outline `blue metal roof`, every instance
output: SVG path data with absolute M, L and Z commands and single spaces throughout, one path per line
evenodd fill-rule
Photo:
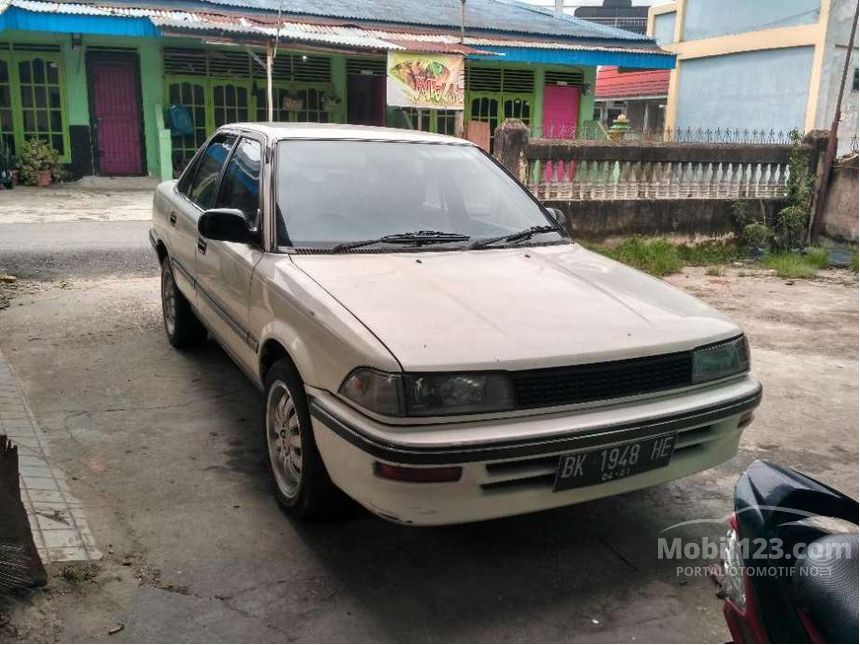
M 32 31 L 60 33 L 80 33 L 115 36 L 157 36 L 159 32 L 148 18 L 136 17 L 123 18 L 107 16 L 75 15 L 55 13 L 42 13 L 32 12 L 15 7 L 9 7 L 0 14 L 0 32 L 7 30 Z
M 459 28 L 461 21 L 461 0 L 173 0 L 162 0 L 146 4 L 200 9 L 204 5 L 273 12 L 281 7 L 285 15 L 313 16 L 393 24 Z M 550 11 L 514 0 L 467 0 L 465 26 L 470 30 L 505 32 L 546 36 L 565 39 L 573 38 L 598 39 L 604 41 L 623 41 L 626 45 L 636 42 L 646 46 L 655 44 L 652 37 L 606 26 L 567 15 L 559 16 Z
M 646 50 L 641 52 L 631 51 L 570 50 L 482 46 L 482 50 L 503 54 L 502 58 L 492 54 L 471 54 L 466 57 L 473 60 L 484 60 L 555 65 L 585 65 L 589 66 L 610 65 L 622 67 L 646 69 L 673 69 L 675 65 L 675 57 L 670 55 L 655 54 Z

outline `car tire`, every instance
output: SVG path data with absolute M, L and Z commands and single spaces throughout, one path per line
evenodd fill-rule
M 194 313 L 188 300 L 179 290 L 175 282 L 170 259 L 166 255 L 162 262 L 161 271 L 161 290 L 162 310 L 165 329 L 169 342 L 173 347 L 182 349 L 198 346 L 207 339 L 207 330 Z
M 341 515 L 347 503 L 347 498 L 331 481 L 316 445 L 311 424 L 307 399 L 301 378 L 288 359 L 282 359 L 274 363 L 265 376 L 263 427 L 265 443 L 275 496 L 282 507 L 293 517 L 305 520 L 317 520 L 334 519 Z

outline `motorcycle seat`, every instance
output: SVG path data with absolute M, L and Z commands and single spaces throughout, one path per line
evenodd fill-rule
M 796 560 L 791 582 L 794 598 L 827 642 L 842 643 L 858 643 L 858 558 L 858 533 L 842 533 L 823 536 L 809 543 L 805 553 Z

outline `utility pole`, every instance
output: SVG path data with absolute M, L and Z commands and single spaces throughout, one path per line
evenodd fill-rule
M 465 10 L 466 0 L 461 0 L 461 14 L 460 45 L 464 44 L 465 32 Z
M 555 0 L 554 7 L 556 8 L 554 9 L 556 14 L 561 15 L 564 13 L 564 0 Z
M 267 119 L 270 123 L 274 121 L 273 84 L 273 79 L 272 77 L 274 60 L 277 54 L 278 45 L 280 40 L 280 34 L 283 24 L 282 18 L 283 4 L 283 0 L 280 0 L 278 8 L 277 25 L 274 42 L 270 40 L 267 45 L 266 60 L 267 92 Z
M 272 77 L 272 71 L 274 59 L 274 47 L 271 40 L 267 43 L 266 60 L 267 94 L 267 120 L 270 122 L 274 122 L 273 88 Z
M 823 209 L 827 191 L 833 162 L 836 152 L 838 126 L 841 119 L 841 106 L 855 39 L 858 21 L 860 17 L 860 4 L 855 11 L 839 88 L 834 116 L 829 133 L 826 151 L 823 162 L 821 180 L 814 201 L 814 210 L 810 218 L 808 234 L 810 243 L 815 243 L 823 229 Z

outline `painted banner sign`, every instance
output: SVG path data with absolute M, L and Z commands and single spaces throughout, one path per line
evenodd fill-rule
M 464 110 L 464 59 L 462 55 L 431 54 L 406 52 L 389 52 L 387 67 L 387 105 L 392 106 L 403 107 Z

